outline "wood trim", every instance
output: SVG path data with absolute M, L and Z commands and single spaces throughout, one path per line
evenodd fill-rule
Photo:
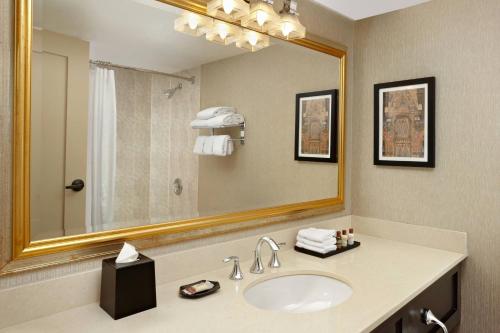
M 316 40 L 311 34 L 305 39 L 289 41 L 289 42 L 340 58 L 338 165 L 338 197 L 227 214 L 190 219 L 136 227 L 35 241 L 30 241 L 30 153 L 31 67 L 32 17 L 32 0 L 17 0 L 15 4 L 15 57 L 14 80 L 14 123 L 13 146 L 13 239 L 12 246 L 14 262 L 7 265 L 0 273 L 0 275 L 13 271 L 8 267 L 17 266 L 16 271 L 21 270 L 16 264 L 35 256 L 45 256 L 37 259 L 38 264 L 24 267 L 41 268 L 90 256 L 94 257 L 110 253 L 102 250 L 102 246 L 141 239 L 142 248 L 159 243 L 154 239 L 167 235 L 178 235 L 179 240 L 185 239 L 185 235 L 198 230 L 204 230 L 202 238 L 218 234 L 217 228 L 230 225 L 236 226 L 246 221 L 269 220 L 273 223 L 281 223 L 299 216 L 312 216 L 342 210 L 344 202 L 345 142 L 346 48 L 331 47 L 335 43 Z M 203 2 L 187 0 L 157 0 L 177 7 L 206 15 L 206 6 Z M 52 261 L 49 256 L 63 251 L 77 251 L 68 259 Z M 239 228 L 230 228 L 232 232 L 251 228 L 261 225 L 255 222 L 255 226 L 246 226 Z

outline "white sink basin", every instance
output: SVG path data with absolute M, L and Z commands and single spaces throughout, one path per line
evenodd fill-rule
M 293 313 L 303 313 L 319 311 L 325 309 L 338 305 L 347 300 L 352 295 L 352 290 L 347 284 L 328 276 L 309 274 L 298 274 L 278 277 L 258 283 L 248 288 L 244 294 L 245 299 L 251 304 L 262 309 L 288 312 Z

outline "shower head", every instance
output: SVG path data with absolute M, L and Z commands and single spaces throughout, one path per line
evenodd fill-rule
M 182 89 L 182 83 L 179 83 L 176 87 L 165 90 L 164 94 L 166 95 L 168 99 L 170 99 L 175 95 L 176 91 Z

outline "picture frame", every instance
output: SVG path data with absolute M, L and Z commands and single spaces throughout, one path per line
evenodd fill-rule
M 374 84 L 374 165 L 380 165 L 435 168 L 435 76 L 416 79 L 376 84 Z
M 296 161 L 337 163 L 338 159 L 337 135 L 338 127 L 338 89 L 326 90 L 302 93 L 296 94 L 295 140 L 295 148 L 294 157 Z

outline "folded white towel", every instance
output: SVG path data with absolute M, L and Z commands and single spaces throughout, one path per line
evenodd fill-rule
M 229 135 L 219 135 L 217 136 L 213 136 L 213 154 L 219 156 L 224 156 L 231 155 L 232 153 L 232 142 Z
M 205 155 L 212 155 L 213 153 L 213 142 L 214 142 L 213 138 L 215 138 L 212 136 L 209 136 L 205 137 L 204 141 L 202 154 Z
M 232 126 L 242 124 L 244 121 L 244 117 L 239 114 L 224 114 L 206 120 L 196 119 L 191 122 L 191 127 L 195 129 L 200 128 L 214 128 L 228 126 Z
M 335 237 L 336 231 L 332 229 L 323 229 L 313 228 L 309 228 L 307 229 L 303 229 L 298 232 L 298 235 L 306 239 L 317 242 L 321 242 L 325 241 L 330 240 Z
M 195 145 L 193 151 L 195 154 L 199 154 L 199 155 L 203 154 L 203 148 L 207 137 L 205 136 L 198 136 L 196 139 Z
M 227 146 L 226 156 L 228 156 L 232 154 L 234 150 L 234 144 L 232 140 L 229 140 Z
M 326 248 L 321 248 L 314 246 L 308 245 L 301 242 L 297 242 L 296 245 L 297 246 L 315 252 L 324 254 L 329 252 L 334 251 L 338 248 L 337 247 L 336 244 Z
M 334 238 L 331 239 L 323 242 L 318 242 L 309 240 L 300 236 L 297 236 L 296 240 L 306 245 L 313 246 L 319 248 L 328 248 L 332 246 L 336 245 L 336 239 Z
M 207 108 L 197 113 L 197 119 L 204 120 L 206 120 L 220 115 L 227 114 L 235 113 L 235 108 L 231 107 L 223 106 L 216 106 L 218 107 L 213 107 Z

